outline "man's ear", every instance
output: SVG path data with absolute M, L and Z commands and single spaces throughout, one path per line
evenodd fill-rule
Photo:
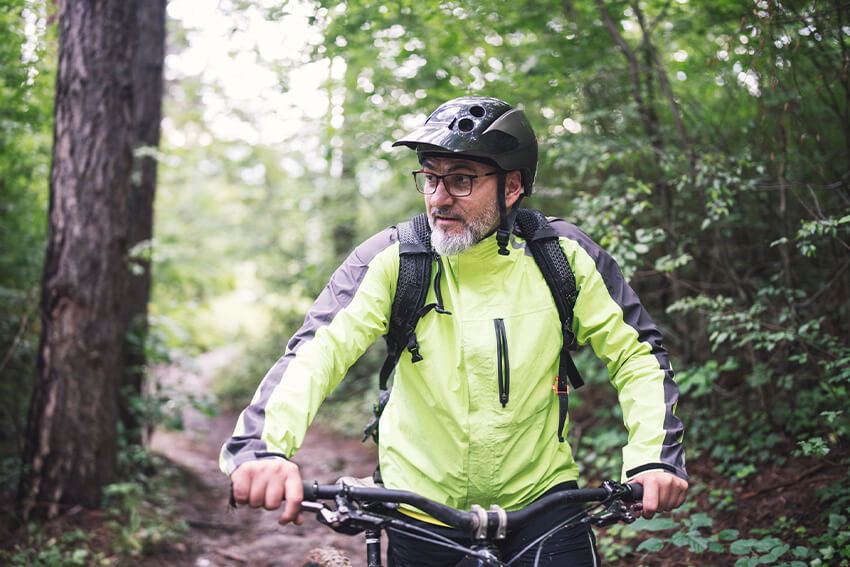
M 512 207 L 518 200 L 521 196 L 523 191 L 522 184 L 522 176 L 520 170 L 514 170 L 507 173 L 505 188 L 505 201 L 507 208 Z

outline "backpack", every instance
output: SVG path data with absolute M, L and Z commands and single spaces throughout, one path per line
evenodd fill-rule
M 379 374 L 379 397 L 374 409 L 375 417 L 364 430 L 363 442 L 370 437 L 378 442 L 378 422 L 392 390 L 386 386 L 390 376 L 404 350 L 409 350 L 413 364 L 422 360 L 415 331 L 418 320 L 433 309 L 440 313 L 450 313 L 443 309 L 439 285 L 435 286 L 437 302 L 426 305 L 425 301 L 431 282 L 432 260 L 437 256 L 430 246 L 430 229 L 426 214 L 423 213 L 397 226 L 399 243 L 399 269 L 397 286 L 386 336 L 387 355 Z M 584 383 L 568 351 L 577 347 L 576 337 L 572 330 L 573 308 L 578 294 L 574 275 L 567 259 L 560 246 L 556 232 L 542 213 L 533 209 L 518 209 L 516 223 L 549 287 L 559 314 L 563 337 L 557 381 L 555 387 L 559 401 L 558 442 L 564 442 L 563 431 L 566 420 L 570 384 L 576 389 Z M 443 266 L 439 261 L 437 279 Z

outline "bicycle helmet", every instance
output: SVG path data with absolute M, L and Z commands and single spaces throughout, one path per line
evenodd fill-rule
M 532 128 L 523 111 L 514 108 L 507 102 L 492 97 L 466 96 L 447 101 L 434 110 L 423 125 L 395 142 L 393 146 L 406 146 L 417 151 L 421 160 L 424 155 L 444 154 L 489 160 L 505 171 L 520 170 L 522 174 L 523 196 L 530 196 L 536 171 L 538 155 L 537 139 Z

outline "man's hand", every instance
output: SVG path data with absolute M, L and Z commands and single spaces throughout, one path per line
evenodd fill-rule
M 300 505 L 303 498 L 302 480 L 298 466 L 290 461 L 275 459 L 265 459 L 243 463 L 230 475 L 234 499 L 237 505 L 247 504 L 254 508 L 263 507 L 268 510 L 280 509 L 281 502 L 285 499 L 285 505 L 278 521 L 281 525 L 294 521 L 297 525 L 301 525 Z
M 641 516 L 650 520 L 656 512 L 672 511 L 680 506 L 684 501 L 688 486 L 687 481 L 670 473 L 659 471 L 651 471 L 634 478 L 631 482 L 643 485 L 643 495 Z

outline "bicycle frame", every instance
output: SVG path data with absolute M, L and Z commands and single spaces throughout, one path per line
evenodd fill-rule
M 599 488 L 566 490 L 547 495 L 519 511 L 507 511 L 493 505 L 489 511 L 474 505 L 470 511 L 457 510 L 408 491 L 391 490 L 379 487 L 353 485 L 342 482 L 332 485 L 322 485 L 306 480 L 303 484 L 304 496 L 301 509 L 315 511 L 317 520 L 338 532 L 350 535 L 365 532 L 367 567 L 381 567 L 381 531 L 397 530 L 440 546 L 448 547 L 464 553 L 465 557 L 456 567 L 508 566 L 536 547 L 538 560 L 544 542 L 553 534 L 568 525 L 589 522 L 598 527 L 618 522 L 632 522 L 635 518 L 623 503 L 640 501 L 643 486 L 636 484 L 625 485 L 608 480 Z M 569 518 L 531 543 L 507 563 L 502 562 L 494 542 L 505 538 L 516 526 L 520 526 L 547 507 L 565 503 L 597 503 L 598 513 Z M 413 506 L 443 523 L 469 533 L 474 543 L 468 548 L 426 529 L 387 514 L 401 504 Z M 323 501 L 334 501 L 335 507 L 330 509 Z

